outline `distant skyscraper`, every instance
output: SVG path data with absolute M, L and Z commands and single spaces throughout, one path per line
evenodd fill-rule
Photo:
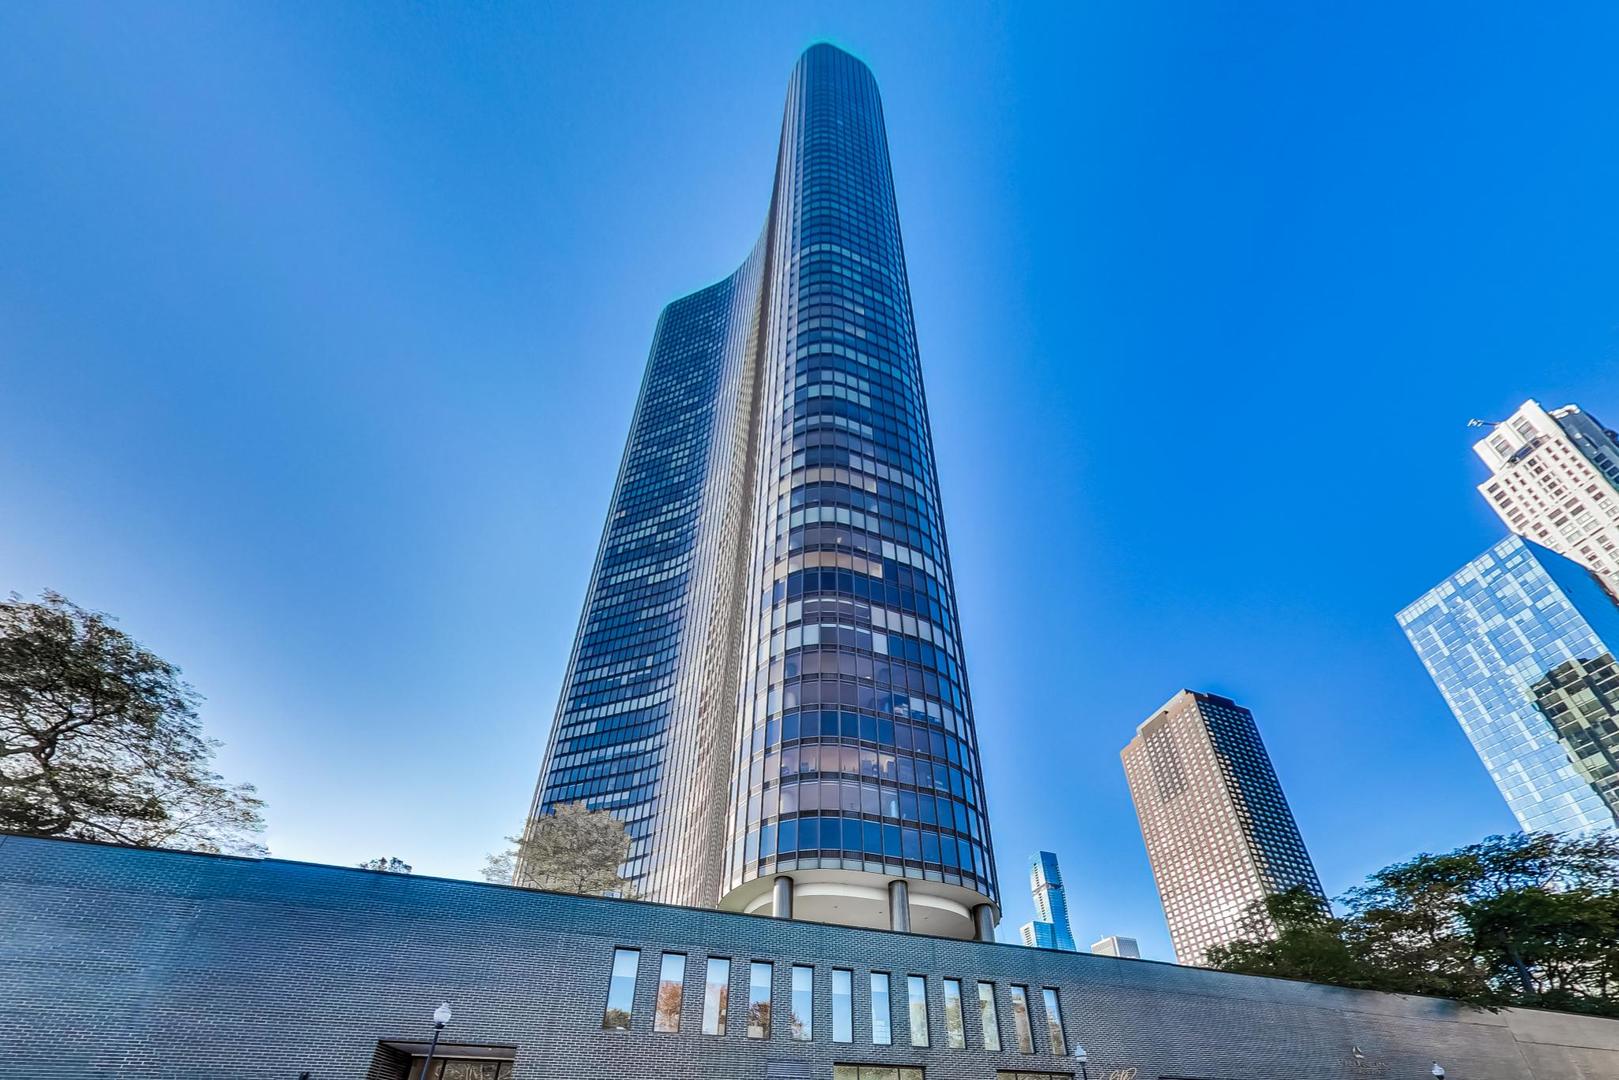
M 1130 937 L 1114 936 L 1109 936 L 1101 939 L 1091 945 L 1090 952 L 1096 955 L 1140 959 L 1140 952 L 1136 939 Z
M 1587 569 L 1557 554 L 1513 536 L 1498 543 L 1398 614 L 1398 621 L 1524 830 L 1563 832 L 1612 828 L 1619 810 L 1619 673 L 1613 657 L 1619 644 L 1619 610 Z
M 1474 446 L 1493 474 L 1478 488 L 1511 531 L 1573 560 L 1596 572 L 1609 592 L 1619 597 L 1619 444 L 1614 433 L 1572 404 L 1548 412 L 1531 399 Z
M 658 325 L 530 816 L 574 800 L 609 810 L 626 822 L 632 844 L 622 872 L 647 899 L 963 937 L 990 935 L 999 911 L 989 825 L 878 85 L 865 65 L 832 46 L 815 45 L 801 57 L 790 79 L 773 194 L 757 247 L 730 278 L 668 305 Z
M 1207 949 L 1243 936 L 1253 903 L 1297 885 L 1325 897 L 1250 711 L 1227 698 L 1183 689 L 1143 724 L 1121 754 L 1178 962 L 1201 966 Z
M 1054 853 L 1042 851 L 1031 857 L 1031 890 L 1037 918 L 1021 928 L 1023 943 L 1028 946 L 1076 952 L 1060 869 Z

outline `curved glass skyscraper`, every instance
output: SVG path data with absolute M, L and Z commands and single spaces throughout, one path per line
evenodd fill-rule
M 661 317 L 535 800 L 534 814 L 571 800 L 609 809 L 628 823 L 633 844 L 623 872 L 651 899 L 962 936 L 987 935 L 999 913 L 984 794 L 881 107 L 875 80 L 863 64 L 832 46 L 816 45 L 799 60 L 789 86 L 773 196 L 764 232 L 749 259 L 730 279 L 671 304 Z

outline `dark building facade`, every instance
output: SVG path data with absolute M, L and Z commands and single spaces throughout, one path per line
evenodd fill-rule
M 1428 1080 L 1435 1060 L 1456 1080 L 1595 1080 L 1619 1075 L 1619 1021 L 1523 1010 L 1484 1012 L 1442 1001 L 1346 990 L 1107 957 L 323 866 L 0 836 L 0 1079 L 404 1080 L 419 1071 L 437 1005 L 451 1005 L 430 1080 L 1050 1080 Z
M 803 54 L 789 82 L 775 182 L 763 233 L 752 255 L 730 279 L 669 305 L 659 323 L 531 814 L 578 800 L 624 819 L 633 841 L 623 871 L 641 895 L 667 902 L 759 912 L 791 904 L 799 917 L 961 936 L 984 935 L 998 917 L 998 895 L 977 745 L 880 99 L 870 70 L 843 51 L 821 44 Z
M 1207 948 L 1245 936 L 1254 904 L 1267 896 L 1299 885 L 1326 899 L 1251 712 L 1227 697 L 1183 689 L 1138 727 L 1137 733 L 1121 755 L 1178 961 L 1184 964 L 1202 964 Z

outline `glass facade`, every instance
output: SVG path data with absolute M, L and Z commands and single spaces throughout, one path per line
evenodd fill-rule
M 532 812 L 579 799 L 625 819 L 633 841 L 623 873 L 648 900 L 751 909 L 775 874 L 812 875 L 818 882 L 903 878 L 943 902 L 918 907 L 919 931 L 972 936 L 974 906 L 998 902 L 983 784 L 881 106 L 875 81 L 863 64 L 834 47 L 818 44 L 803 55 L 790 80 L 774 194 L 764 233 L 746 264 L 731 279 L 669 305 L 659 324 Z M 803 916 L 878 925 L 879 911 L 829 903 Z
M 1076 951 L 1061 872 L 1055 854 L 1042 850 L 1031 857 L 1030 884 L 1037 919 L 1023 925 L 1021 933 L 1024 946 Z
M 1581 566 L 1523 539 L 1514 536 L 1497 544 L 1398 614 L 1398 621 L 1522 827 L 1527 831 L 1583 832 L 1616 827 L 1613 778 L 1619 743 L 1612 672 L 1614 647 L 1619 644 L 1619 611 L 1594 578 Z

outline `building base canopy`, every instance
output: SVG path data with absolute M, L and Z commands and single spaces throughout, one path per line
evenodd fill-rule
M 883 875 L 847 869 L 796 869 L 789 874 L 793 882 L 791 916 L 797 920 L 876 929 L 890 929 L 894 925 L 888 882 L 902 879 L 908 887 L 910 932 L 919 934 L 968 940 L 975 938 L 977 930 L 974 909 L 988 902 L 982 894 L 962 887 L 910 877 L 896 879 Z M 721 898 L 720 909 L 763 915 L 774 915 L 776 875 L 766 875 L 744 883 Z

